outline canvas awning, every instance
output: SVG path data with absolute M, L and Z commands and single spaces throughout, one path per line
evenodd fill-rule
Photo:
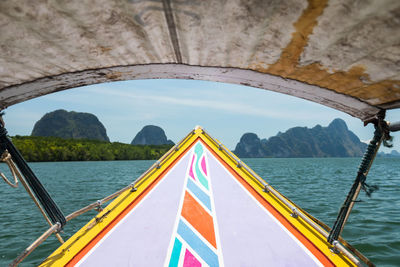
M 29 99 L 61 90 L 97 83 L 134 79 L 167 78 L 198 79 L 241 84 L 279 92 L 310 100 L 345 112 L 366 121 L 383 109 L 400 108 L 400 1 L 392 0 L 358 1 L 346 0 L 278 0 L 227 1 L 211 0 L 161 0 L 33 1 L 9 0 L 0 2 L 0 107 L 4 108 Z

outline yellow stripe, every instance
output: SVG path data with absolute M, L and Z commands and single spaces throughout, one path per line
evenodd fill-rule
M 160 168 L 153 171 L 137 186 L 137 192 L 126 191 L 108 205 L 107 207 L 62 245 L 47 258 L 40 266 L 64 266 L 76 255 L 108 225 L 133 201 L 144 191 L 150 186 L 155 179 L 170 165 L 197 139 L 198 135 L 196 134 L 189 134 L 184 140 L 178 151 L 175 152 L 163 162 Z M 102 220 L 96 223 L 96 218 L 102 218 Z
M 205 143 L 231 167 L 253 188 L 266 200 L 273 206 L 296 228 L 320 250 L 325 255 L 337 266 L 357 266 L 344 255 L 342 253 L 338 254 L 333 253 L 330 251 L 331 245 L 327 242 L 325 237 L 323 236 L 310 226 L 302 219 L 299 217 L 294 219 L 290 214 L 293 212 L 285 204 L 271 194 L 267 193 L 263 191 L 264 187 L 258 180 L 243 168 L 237 167 L 237 161 L 239 158 L 234 159 L 224 151 L 218 149 L 218 145 L 206 134 L 202 134 L 201 138 Z M 250 168 L 242 162 L 242 165 Z M 290 199 L 289 201 L 295 205 Z
M 171 156 L 166 158 L 160 168 L 153 171 L 143 180 L 137 188 L 137 192 L 130 192 L 129 190 L 121 195 L 111 203 L 100 213 L 49 256 L 40 266 L 62 266 L 66 264 L 76 255 L 124 210 L 131 203 L 156 180 L 161 173 L 162 173 L 199 137 L 218 155 L 231 167 L 255 190 L 266 200 L 270 203 L 296 228 L 308 239 L 337 266 L 356 266 L 349 259 L 342 254 L 335 254 L 330 251 L 331 246 L 322 235 L 315 230 L 299 217 L 297 218 L 290 217 L 291 211 L 287 206 L 272 195 L 263 191 L 263 185 L 254 177 L 243 168 L 238 168 L 235 161 L 239 158 L 234 159 L 223 151 L 219 150 L 218 147 L 207 134 L 204 134 L 202 129 L 196 129 L 193 134 L 189 134 L 184 140 L 179 150 L 172 153 Z M 102 218 L 100 221 L 96 222 L 96 218 Z

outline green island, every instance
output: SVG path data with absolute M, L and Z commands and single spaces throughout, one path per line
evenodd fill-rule
M 173 145 L 135 145 L 113 142 L 83 139 L 67 139 L 56 137 L 22 136 L 18 136 L 10 137 L 12 141 L 24 157 L 29 162 L 69 161 L 79 161 L 124 160 L 151 160 L 158 159 L 170 149 Z

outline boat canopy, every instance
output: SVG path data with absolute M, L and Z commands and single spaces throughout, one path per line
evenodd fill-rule
M 173 78 L 206 80 L 246 85 L 292 95 L 334 108 L 366 121 L 381 111 L 400 107 L 400 0 L 355 1 L 351 0 L 252 0 L 248 1 L 192 0 L 46 1 L 15 1 L 0 1 L 0 108 L 4 109 L 14 104 L 43 95 L 80 86 L 121 80 Z

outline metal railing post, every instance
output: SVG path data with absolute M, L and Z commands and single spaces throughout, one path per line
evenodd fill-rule
M 380 146 L 382 142 L 386 138 L 385 131 L 384 127 L 388 127 L 387 126 L 386 122 L 382 119 L 375 123 L 375 130 L 373 139 L 370 142 L 365 152 L 362 160 L 358 170 L 356 178 L 345 200 L 339 211 L 338 216 L 329 234 L 327 241 L 332 244 L 337 241 L 342 232 L 345 225 L 347 221 L 361 189 L 365 189 L 368 195 L 373 191 L 369 192 L 365 183 L 366 178 L 372 164 L 375 158 Z

